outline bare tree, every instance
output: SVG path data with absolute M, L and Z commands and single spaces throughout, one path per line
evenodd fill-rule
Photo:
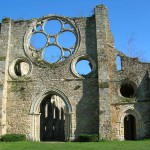
M 136 57 L 141 61 L 146 61 L 145 57 L 144 56 L 144 52 L 143 51 L 138 49 L 137 47 L 136 49 L 135 42 L 136 41 L 135 34 L 134 33 L 130 34 L 130 35 L 127 40 L 127 45 L 125 49 L 126 49 L 126 52 L 127 56 L 132 57 Z

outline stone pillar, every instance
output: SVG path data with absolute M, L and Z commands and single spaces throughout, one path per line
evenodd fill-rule
M 0 55 L 1 59 L 3 58 L 4 71 L 3 69 L 4 76 L 2 80 L 3 80 L 2 87 L 0 91 L 0 95 L 3 95 L 0 98 L 0 107 L 1 105 L 0 112 L 0 119 L 1 117 L 0 124 L 0 135 L 3 135 L 7 133 L 7 129 L 6 124 L 7 124 L 6 117 L 6 109 L 7 99 L 8 87 L 7 83 L 8 77 L 8 71 L 9 61 L 11 46 L 11 30 L 12 22 L 14 21 L 10 20 L 12 19 L 6 18 L 4 20 L 3 18 L 1 30 L 1 35 L 2 39 L 0 39 L 1 40 L 3 41 L 1 42 L 0 43 L 1 46 L 0 51 Z
M 64 129 L 65 127 L 64 131 L 65 129 L 65 141 L 69 141 L 70 139 L 70 130 L 71 132 L 70 126 L 70 122 L 71 114 L 67 113 L 65 113 L 65 124 Z
M 70 120 L 70 138 L 69 136 L 70 141 L 74 141 L 76 137 L 75 137 L 76 123 L 74 119 L 73 113 L 71 113 L 69 114 L 70 118 L 69 116 Z
M 38 113 L 36 114 L 30 114 L 31 116 L 31 132 L 30 139 L 33 141 L 40 141 L 40 115 L 42 114 Z
M 73 118 L 73 113 L 65 113 L 65 141 L 74 141 L 76 137 L 75 136 L 75 128 L 76 130 L 75 126 L 75 122 Z
M 109 24 L 108 16 L 107 12 L 107 8 L 102 5 L 98 5 L 100 6 L 96 6 L 95 11 L 96 31 L 97 48 L 98 66 L 98 72 L 99 92 L 99 135 L 100 139 L 110 139 L 111 137 L 111 105 L 110 86 L 110 79 L 113 78 L 114 60 L 115 59 L 111 56 L 114 51 L 112 33 L 111 35 Z

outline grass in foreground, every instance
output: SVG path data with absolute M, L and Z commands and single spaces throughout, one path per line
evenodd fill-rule
M 83 143 L 75 142 L 66 142 L 62 143 L 48 142 L 0 142 L 0 150 L 36 150 L 48 150 L 52 149 L 59 150 L 150 150 L 150 140 L 143 140 L 141 141 L 119 141 L 95 142 L 81 142 Z

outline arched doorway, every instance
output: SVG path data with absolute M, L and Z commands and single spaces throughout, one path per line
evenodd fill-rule
M 64 141 L 65 139 L 65 130 L 64 132 L 65 118 L 64 113 L 66 108 L 65 104 L 61 98 L 59 96 L 50 94 L 51 95 L 47 95 L 43 100 L 40 105 L 40 137 L 40 141 Z
M 136 120 L 134 116 L 130 114 L 129 114 L 125 116 L 124 121 L 124 139 L 127 140 L 136 140 Z
M 127 140 L 126 135 L 128 131 L 127 128 L 126 123 L 127 125 L 127 117 L 125 116 L 128 116 L 128 119 L 131 121 L 129 121 L 133 127 L 134 134 L 132 133 L 134 136 L 133 135 L 134 139 L 134 140 L 138 140 L 142 138 L 143 136 L 143 127 L 142 118 L 140 113 L 136 108 L 135 110 L 134 105 L 130 106 L 128 106 L 123 109 L 122 110 L 120 113 L 120 117 L 118 117 L 119 129 L 119 135 L 118 135 L 120 140 Z M 133 121 L 133 125 L 132 123 Z
M 29 138 L 34 141 L 49 140 L 50 140 L 50 135 L 46 138 L 44 138 L 44 135 L 48 135 L 46 133 L 49 133 L 50 127 L 52 127 L 52 126 L 48 126 L 48 122 L 49 124 L 52 122 L 46 121 L 46 119 L 48 117 L 49 119 L 51 114 L 52 115 L 52 113 L 50 113 L 52 110 L 52 108 L 56 108 L 53 111 L 53 118 L 54 119 L 50 118 L 54 121 L 55 120 L 62 122 L 60 121 L 62 120 L 57 118 L 61 118 L 64 120 L 64 125 L 61 125 L 61 127 L 64 133 L 64 137 L 62 136 L 59 139 L 58 136 L 56 136 L 57 138 L 51 138 L 51 140 L 61 140 L 64 138 L 64 140 L 67 141 L 71 139 L 73 139 L 71 132 L 72 132 L 71 123 L 72 125 L 72 107 L 69 100 L 65 94 L 61 91 L 53 87 L 51 87 L 47 90 L 45 90 L 35 96 L 33 101 L 32 102 L 30 110 L 31 128 Z M 53 132 L 54 130 L 56 135 L 56 132 L 57 134 L 55 127 L 56 129 L 56 125 L 53 125 Z M 43 128 L 40 126 L 45 124 L 41 122 L 46 122 L 45 125 L 45 129 L 43 126 Z M 41 118 L 45 116 L 43 115 L 48 116 L 43 119 Z M 43 129 L 44 131 L 44 133 L 42 135 L 41 133 Z M 58 106 L 61 102 L 62 104 Z M 55 115 L 56 119 L 54 117 L 54 113 Z M 60 107 L 60 106 L 64 106 L 65 107 Z M 59 123 L 58 127 L 60 125 Z M 59 113 L 59 117 L 58 116 Z

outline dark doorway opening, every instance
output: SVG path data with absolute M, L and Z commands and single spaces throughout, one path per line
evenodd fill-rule
M 136 121 L 134 116 L 132 115 L 127 115 L 124 119 L 124 139 L 127 140 L 136 140 Z
M 65 109 L 65 105 L 63 101 L 59 96 L 55 95 L 49 95 L 43 100 L 40 106 L 40 114 L 41 112 L 40 121 L 40 140 L 43 141 L 64 141 L 65 139 L 64 125 L 65 121 L 64 111 Z

